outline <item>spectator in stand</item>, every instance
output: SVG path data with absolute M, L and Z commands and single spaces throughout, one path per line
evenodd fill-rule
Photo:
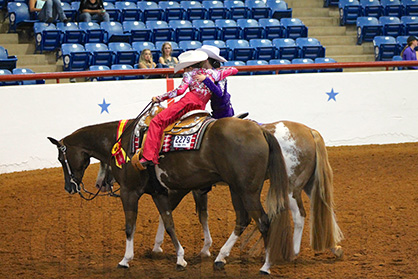
M 82 0 L 80 4 L 79 13 L 80 11 L 79 20 L 81 22 L 90 22 L 93 20 L 100 22 L 109 22 L 110 20 L 109 14 L 105 11 L 104 7 L 103 2 L 102 0 Z
M 178 61 L 177 58 L 173 57 L 172 56 L 172 47 L 170 43 L 169 42 L 165 42 L 162 46 L 161 50 L 162 54 L 163 55 L 159 58 L 159 62 L 165 69 L 166 67 L 170 68 L 174 68 L 177 63 L 178 65 Z
M 415 49 L 418 45 L 418 39 L 414 36 L 409 36 L 407 39 L 407 46 L 402 50 L 401 55 L 403 60 L 413 61 L 417 61 L 417 58 Z M 418 66 L 411 66 L 407 68 L 410 69 L 418 69 Z
M 156 68 L 156 64 L 157 63 L 153 62 L 153 57 L 150 49 L 143 49 L 140 56 L 138 64 L 138 68 L 143 69 L 152 69 Z M 155 75 L 147 76 L 149 75 L 144 75 L 143 78 L 152 78 L 159 77 Z
M 59 0 L 29 0 L 29 8 L 30 12 L 36 12 L 37 14 L 38 19 L 47 23 L 51 23 L 58 19 L 63 22 L 67 24 L 68 20 L 64 13 L 62 8 L 61 1 Z

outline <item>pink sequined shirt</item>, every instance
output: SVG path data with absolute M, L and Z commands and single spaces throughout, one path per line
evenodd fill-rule
M 193 78 L 197 74 L 204 74 L 212 80 L 216 82 L 224 79 L 229 76 L 237 73 L 239 71 L 233 67 L 227 67 L 229 68 L 214 69 L 210 69 L 196 68 L 189 72 L 184 73 L 182 81 L 179 87 L 173 90 L 156 97 L 160 101 L 162 101 L 179 96 L 185 93 L 188 87 L 190 92 L 196 94 L 199 99 L 206 104 L 210 100 L 211 96 L 211 91 L 206 86 L 203 82 L 199 82 Z

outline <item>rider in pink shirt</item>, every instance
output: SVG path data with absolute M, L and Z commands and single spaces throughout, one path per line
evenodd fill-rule
M 225 79 L 227 76 L 236 74 L 239 71 L 234 67 L 218 69 L 207 69 L 201 68 L 202 62 L 207 61 L 208 55 L 204 52 L 194 50 L 185 52 L 179 56 L 179 63 L 175 67 L 175 72 L 184 68 L 191 70 L 184 73 L 183 79 L 179 87 L 160 96 L 153 97 L 153 102 L 159 102 L 182 95 L 183 95 L 187 89 L 191 90 L 185 94 L 182 98 L 155 116 L 152 120 L 149 126 L 148 134 L 145 141 L 143 151 L 143 156 L 140 162 L 143 170 L 147 165 L 158 164 L 158 158 L 163 132 L 165 128 L 189 111 L 199 109 L 204 110 L 211 97 L 211 91 L 201 82 L 193 78 L 197 74 L 204 74 L 215 82 Z

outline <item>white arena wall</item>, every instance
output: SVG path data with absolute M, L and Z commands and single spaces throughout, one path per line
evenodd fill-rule
M 303 74 L 256 76 L 236 76 L 228 78 L 228 88 L 232 96 L 232 102 L 236 113 L 249 111 L 250 118 L 262 122 L 271 122 L 281 120 L 290 120 L 303 123 L 321 132 L 328 146 L 418 142 L 418 93 L 415 87 L 418 80 L 418 71 Z M 55 167 L 59 166 L 56 148 L 47 140 L 47 136 L 60 139 L 81 127 L 120 119 L 135 118 L 150 101 L 152 96 L 166 92 L 166 79 L 147 80 L 100 82 L 0 87 L 1 134 L 0 141 L 0 173 Z M 104 102 L 109 105 L 106 112 L 98 105 Z M 338 93 L 333 100 L 327 93 Z M 175 79 L 175 85 L 180 84 L 180 79 Z

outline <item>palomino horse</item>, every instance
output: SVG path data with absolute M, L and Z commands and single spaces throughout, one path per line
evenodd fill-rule
M 344 237 L 337 223 L 334 212 L 332 170 L 330 166 L 324 141 L 319 132 L 300 123 L 285 121 L 261 125 L 275 136 L 281 147 L 285 160 L 289 183 L 289 201 L 294 223 L 293 243 L 295 255 L 299 254 L 300 250 L 306 212 L 303 205 L 301 194 L 303 190 L 310 199 L 310 227 L 311 247 L 318 252 L 329 249 L 338 257 L 342 257 L 343 249 L 337 245 Z M 193 195 L 204 233 L 204 246 L 200 253 L 206 256 L 210 255 L 209 249 L 212 243 L 208 225 L 207 202 L 207 192 L 193 191 Z M 227 244 L 223 246 L 216 260 L 217 266 L 222 267 L 225 260 L 237 238 L 233 231 Z M 161 220 L 156 234 L 153 252 L 158 253 L 162 252 L 161 246 L 164 238 L 164 226 Z M 169 193 L 172 209 L 176 207 L 187 192 L 170 191 Z
M 260 272 L 269 273 L 270 265 L 280 258 L 290 261 L 294 256 L 291 227 L 288 209 L 288 180 L 284 161 L 279 144 L 272 134 L 253 123 L 235 118 L 226 118 L 210 123 L 203 137 L 201 149 L 192 151 L 167 153 L 157 166 L 146 171 L 139 172 L 129 163 L 118 168 L 112 159 L 111 164 L 112 173 L 121 188 L 120 193 L 125 215 L 126 248 L 124 258 L 119 263 L 119 267 L 129 267 L 129 263 L 133 258 L 133 243 L 139 198 L 145 193 L 151 194 L 158 209 L 166 230 L 171 238 L 176 250 L 178 268 L 183 268 L 188 264 L 184 259 L 184 251 L 177 238 L 167 195 L 158 191 L 151 175 L 155 174 L 161 184 L 168 189 L 187 191 L 200 189 L 221 181 L 228 184 L 231 192 L 233 205 L 236 212 L 236 224 L 234 232 L 239 237 L 253 218 L 264 240 L 266 258 Z M 104 162 L 108 160 L 117 135 L 118 121 L 81 128 L 60 141 L 50 138 L 51 142 L 57 146 L 59 154 L 58 158 L 63 167 L 66 192 L 75 193 L 79 191 L 84 173 L 89 164 L 90 156 Z M 260 201 L 260 194 L 267 172 L 270 178 L 270 188 L 267 196 L 268 216 L 264 211 Z M 121 145 L 124 150 L 129 150 L 129 136 L 121 138 Z M 132 134 L 133 125 L 128 124 L 126 135 Z

